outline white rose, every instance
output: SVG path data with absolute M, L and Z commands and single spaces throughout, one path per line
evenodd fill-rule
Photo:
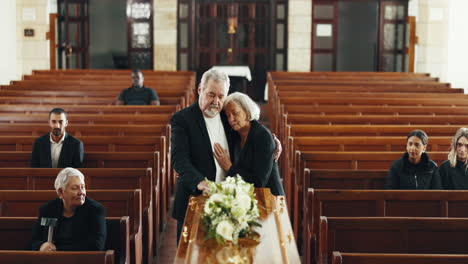
M 226 197 L 224 194 L 216 193 L 212 195 L 211 195 L 209 199 L 210 202 L 223 202 Z
M 234 191 L 236 187 L 235 184 L 227 183 L 225 184 L 223 184 L 223 190 L 227 192 L 228 193 L 232 194 Z
M 245 209 L 243 207 L 237 206 L 235 206 L 231 208 L 231 212 L 232 216 L 233 216 L 237 219 L 241 218 L 242 217 L 247 213 Z
M 250 196 L 249 196 L 245 194 L 237 194 L 236 199 L 237 202 L 240 207 L 247 211 L 248 210 L 250 209 L 251 205 L 251 200 Z
M 216 232 L 216 233 L 222 237 L 226 240 L 231 241 L 233 240 L 232 236 L 234 229 L 233 225 L 228 221 L 222 221 L 217 225 Z

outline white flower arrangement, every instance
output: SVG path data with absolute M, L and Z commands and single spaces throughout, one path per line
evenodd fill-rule
M 259 214 L 259 210 L 257 206 L 258 202 L 255 197 L 254 188 L 253 184 L 246 183 L 238 174 L 236 177 L 228 177 L 224 182 L 218 183 L 208 181 L 209 189 L 207 193 L 209 197 L 206 201 L 203 209 L 202 218 L 207 231 L 206 239 L 215 238 L 218 244 L 223 244 L 227 241 L 237 244 L 239 237 L 245 237 L 250 233 L 253 226 L 261 226 L 258 222 Z

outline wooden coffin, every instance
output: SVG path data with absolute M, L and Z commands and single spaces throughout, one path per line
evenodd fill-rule
M 241 261 L 238 263 L 300 263 L 300 260 L 286 205 L 285 196 L 273 196 L 268 188 L 258 188 L 255 190 L 260 212 L 260 217 L 259 221 L 262 226 L 254 229 L 260 236 L 260 242 L 256 244 L 253 240 L 245 239 L 239 239 L 239 244 L 235 246 L 231 244 L 219 245 L 212 239 L 208 240 L 204 239 L 206 232 L 201 220 L 201 214 L 207 197 L 201 196 L 191 197 L 186 215 L 182 233 L 174 263 L 234 263 L 231 261 Z

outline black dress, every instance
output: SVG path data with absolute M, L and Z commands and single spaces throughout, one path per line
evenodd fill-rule
M 440 166 L 439 170 L 443 188 L 449 190 L 468 190 L 468 172 L 464 163 L 457 160 L 456 166 L 451 168 L 449 160 L 443 162 Z
M 275 149 L 275 143 L 269 130 L 265 127 L 255 120 L 250 121 L 251 126 L 244 146 L 240 149 L 240 136 L 236 133 L 235 141 L 234 163 L 227 173 L 228 176 L 234 176 L 238 173 L 246 182 L 253 183 L 256 188 L 270 188 L 272 195 L 284 195 L 284 190 L 281 181 L 277 163 L 274 160 L 273 156 Z

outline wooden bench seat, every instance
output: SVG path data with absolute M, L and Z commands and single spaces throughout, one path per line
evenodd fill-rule
M 388 106 L 384 107 L 359 105 L 347 106 L 321 106 L 299 105 L 286 105 L 283 113 L 289 114 L 296 113 L 330 115 L 335 115 L 337 114 L 342 115 L 346 114 L 347 115 L 429 115 L 433 116 L 442 115 L 466 115 L 468 112 L 468 107 L 464 106 L 460 107 L 438 106 Z
M 437 254 L 468 254 L 468 249 L 465 247 L 468 242 L 468 218 L 409 218 L 395 217 L 390 218 L 380 217 L 374 218 L 358 217 L 354 218 L 338 217 L 321 217 L 320 224 L 319 263 L 325 264 L 331 262 L 331 255 L 333 251 L 368 253 L 414 253 Z
M 322 151 L 296 151 L 294 161 L 295 159 L 294 169 L 292 173 L 286 181 L 285 188 L 286 196 L 289 197 L 288 202 L 290 208 L 290 213 L 293 225 L 296 236 L 299 232 L 300 224 L 302 217 L 302 211 L 298 209 L 302 207 L 306 190 L 305 185 L 306 180 L 304 172 L 306 168 L 319 169 L 327 169 L 358 170 L 388 170 L 392 162 L 400 158 L 403 152 L 377 152 L 344 152 Z M 428 156 L 438 164 L 440 164 L 447 159 L 447 152 L 430 152 Z
M 170 137 L 170 125 L 166 124 L 129 125 L 111 124 L 76 124 L 72 123 L 66 128 L 66 132 L 77 137 L 86 136 L 97 136 L 101 135 L 116 136 L 146 136 L 165 135 Z M 38 136 L 50 133 L 50 129 L 47 125 L 39 126 L 36 124 L 20 123 L 22 124 L 14 123 L 2 124 L 0 127 L 0 135 L 34 136 Z M 47 120 L 43 123 L 46 124 Z
M 468 102 L 464 97 L 444 98 L 436 98 L 432 97 L 420 98 L 417 101 L 413 98 L 383 97 L 372 97 L 368 98 L 364 97 L 358 97 L 360 95 L 344 97 L 337 94 L 336 96 L 322 97 L 287 97 L 279 99 L 281 103 L 287 105 L 303 105 L 305 104 L 319 106 L 324 105 L 356 105 L 379 106 L 418 106 L 448 106 L 452 107 L 461 106 L 467 106 Z
M 88 97 L 0 97 L 0 104 L 25 104 L 48 105 L 60 105 L 66 108 L 66 105 L 114 105 L 116 98 L 110 98 Z M 182 96 L 180 97 L 164 97 L 160 98 L 161 105 L 170 105 L 181 104 L 184 108 L 186 105 L 186 99 Z
M 375 77 L 373 78 L 385 77 L 406 78 L 404 77 L 424 78 L 428 78 L 431 76 L 427 73 L 420 73 L 398 72 L 358 72 L 354 71 L 352 72 L 348 71 L 330 72 L 325 71 L 323 72 L 291 72 L 275 71 L 271 71 L 267 73 L 268 77 L 273 79 L 282 78 L 313 78 L 317 76 L 333 77 L 350 76 L 354 76 L 364 78 Z
M 28 256 L 21 256 L 27 254 L 31 255 L 34 252 L 39 253 L 36 251 L 21 251 L 24 250 L 30 250 L 31 246 L 30 246 L 32 235 L 32 227 L 37 220 L 37 217 L 0 217 L 0 263 L 12 263 L 1 261 L 5 260 L 8 255 L 17 257 L 20 261 L 24 257 Z M 130 249 L 129 216 L 124 216 L 122 217 L 106 217 L 107 229 L 107 236 L 105 250 L 114 250 L 115 263 L 124 264 L 129 262 Z M 17 263 L 40 263 L 40 261 L 23 261 Z M 51 263 L 47 261 L 41 263 Z M 93 262 L 84 262 L 87 263 L 95 263 Z M 18 251 L 16 252 L 9 252 L 11 251 Z M 67 261 L 66 263 L 71 263 Z
M 86 195 L 98 201 L 105 206 L 107 216 L 115 217 L 130 216 L 130 243 L 131 263 L 139 263 L 142 259 L 142 205 L 141 190 L 88 190 Z M 46 202 L 57 198 L 56 192 L 51 190 L 47 191 L 37 190 L 33 191 L 25 190 L 18 191 L 8 190 L 0 190 L 0 204 L 2 204 L 1 216 L 16 217 L 37 217 L 38 213 L 39 207 Z
M 380 216 L 419 217 L 468 217 L 468 213 L 464 209 L 468 204 L 468 192 L 464 191 L 392 190 L 339 190 L 313 189 L 309 188 L 307 194 L 306 202 L 303 203 L 304 213 L 302 225 L 304 226 L 304 250 L 313 252 L 315 243 L 321 239 L 317 237 L 319 228 L 320 216 L 332 217 L 376 217 Z
M 388 115 L 330 115 L 326 116 L 310 114 L 288 114 L 285 119 L 284 123 L 301 124 L 324 124 L 333 125 L 358 124 L 367 125 L 365 124 L 378 125 L 460 125 L 462 126 L 467 124 L 466 117 L 462 116 L 444 115 L 435 116 L 413 115 L 398 116 Z
M 3 263 L 15 264 L 34 263 L 63 264 L 61 263 L 80 264 L 84 263 L 109 264 L 114 264 L 114 251 L 110 250 L 107 251 L 102 251 L 74 252 L 48 252 L 26 251 L 0 251 L 0 262 Z
M 274 80 L 275 85 L 280 86 L 299 86 L 318 85 L 322 85 L 326 89 L 325 87 L 336 85 L 349 86 L 373 86 L 396 87 L 405 87 L 403 86 L 412 87 L 409 89 L 415 89 L 423 87 L 450 87 L 450 83 L 444 83 L 431 81 L 421 80 L 395 80 L 386 79 L 388 80 L 369 79 L 363 78 L 359 79 L 339 78 L 315 79 L 283 79 L 279 78 Z
M 333 251 L 331 258 L 331 263 L 334 264 L 393 264 L 397 263 L 402 264 L 453 264 L 468 263 L 468 255 L 456 254 L 403 254 L 369 253 L 344 253 L 337 251 Z
M 144 136 L 132 138 L 121 136 L 82 136 L 80 137 L 85 147 L 85 167 L 96 167 L 100 165 L 92 164 L 89 155 L 94 152 L 143 152 L 154 153 L 156 159 L 152 163 L 152 169 L 154 173 L 152 181 L 156 184 L 161 184 L 162 193 L 160 195 L 162 219 L 166 218 L 166 210 L 169 205 L 169 194 L 170 196 L 169 186 L 172 182 L 172 176 L 170 167 L 167 167 L 169 164 L 167 155 L 161 155 L 168 153 L 167 141 L 165 136 Z M 27 151 L 31 152 L 33 143 L 37 137 L 31 136 L 0 136 L 0 151 Z M 140 168 L 148 168 L 144 164 L 140 164 Z M 137 167 L 139 164 L 133 164 L 132 167 Z
M 445 93 L 415 92 L 386 92 L 370 91 L 368 92 L 358 92 L 358 95 L 365 98 L 374 98 L 378 97 L 393 98 L 407 98 L 411 97 L 424 98 L 464 98 L 468 97 L 468 95 L 461 93 L 455 93 L 451 92 Z M 324 90 L 320 91 L 306 90 L 304 91 L 300 91 L 300 95 L 304 97 L 330 97 L 335 96 L 352 97 L 356 96 L 357 92 L 348 91 L 330 91 Z M 281 98 L 298 97 L 298 91 L 278 90 L 276 96 L 279 96 Z
M 29 90 L 7 89 L 2 89 L 0 92 L 0 96 L 5 97 L 9 96 L 32 97 L 42 96 L 55 97 L 93 97 L 112 98 L 116 98 L 120 95 L 114 91 L 98 90 L 100 91 L 92 90 L 69 90 L 65 91 L 53 90 Z M 157 93 L 159 98 L 184 96 L 190 90 L 183 90 L 168 88 L 170 89 L 158 89 Z
M 375 170 L 348 170 L 326 169 L 312 169 L 306 168 L 304 171 L 304 185 L 306 190 L 307 188 L 324 189 L 384 189 L 385 181 L 388 171 L 387 169 Z
M 66 106 L 66 111 L 69 115 L 74 114 L 100 114 L 98 115 L 107 114 L 132 114 L 136 115 L 147 114 L 174 113 L 180 109 L 180 106 L 174 105 L 145 106 L 117 105 L 92 106 L 90 105 L 74 105 L 72 106 Z M 0 113 L 19 113 L 30 114 L 49 113 L 55 106 L 41 105 L 22 105 L 0 104 Z
M 338 136 L 311 136 L 307 137 L 294 137 L 292 140 L 295 149 L 306 151 L 405 151 L 407 141 L 406 137 L 384 136 L 375 137 L 369 136 L 358 136 L 354 137 Z M 452 137 L 430 136 L 426 151 L 449 151 Z
M 405 137 L 413 130 L 418 129 L 423 130 L 428 134 L 429 139 L 434 136 L 453 136 L 460 127 L 459 125 L 332 125 L 334 126 L 326 125 L 300 124 L 291 124 L 287 126 L 287 136 L 366 136 L 400 136 Z
M 149 123 L 151 124 L 158 123 L 163 124 L 163 123 L 167 124 L 169 121 L 171 115 L 167 113 L 163 113 L 161 114 L 147 114 L 143 115 L 121 114 L 108 114 L 104 115 L 86 114 L 72 114 L 68 115 L 68 119 L 71 124 L 145 124 Z M 22 114 L 8 113 L 0 114 L 0 123 L 27 123 L 46 124 L 48 120 L 48 114 Z

